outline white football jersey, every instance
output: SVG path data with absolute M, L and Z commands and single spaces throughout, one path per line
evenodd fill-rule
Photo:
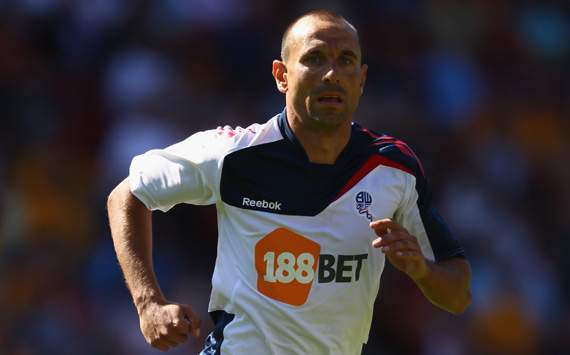
M 129 175 L 131 190 L 150 210 L 167 211 L 179 202 L 201 205 L 217 204 L 219 238 L 209 308 L 216 327 L 208 338 L 203 354 L 359 354 L 368 337 L 385 257 L 380 250 L 372 247 L 372 241 L 377 237 L 369 225 L 372 220 L 392 218 L 417 237 L 423 253 L 431 261 L 463 256 L 463 250 L 433 209 L 420 162 L 404 142 L 384 135 L 377 135 L 353 123 L 350 141 L 333 166 L 311 163 L 290 128 L 284 112 L 264 123 L 233 129 L 228 127 L 196 133 L 183 141 L 161 150 L 152 150 L 133 159 Z

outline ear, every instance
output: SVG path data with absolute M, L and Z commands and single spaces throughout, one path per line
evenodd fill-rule
M 287 70 L 286 66 L 284 62 L 278 60 L 274 60 L 272 64 L 272 73 L 275 79 L 278 90 L 282 93 L 286 93 L 288 91 Z
M 364 86 L 366 81 L 368 66 L 367 64 L 363 64 L 361 67 L 361 76 L 360 89 L 361 95 L 363 94 L 364 90 Z

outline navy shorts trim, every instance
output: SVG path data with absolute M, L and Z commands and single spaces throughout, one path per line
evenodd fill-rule
M 200 353 L 200 355 L 217 355 L 221 354 L 221 346 L 224 339 L 223 335 L 223 331 L 226 326 L 234 319 L 235 315 L 220 310 L 216 311 L 210 312 L 210 315 L 214 323 L 214 330 L 207 336 L 205 341 L 204 348 Z

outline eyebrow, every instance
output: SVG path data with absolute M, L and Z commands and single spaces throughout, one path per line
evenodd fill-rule
M 356 53 L 354 51 L 350 50 L 343 50 L 341 53 L 341 55 L 343 55 L 351 57 L 354 59 L 358 59 L 358 57 Z
M 308 50 L 304 53 L 302 54 L 305 55 L 310 54 L 318 52 L 322 52 L 324 47 L 324 45 L 319 45 L 314 47 L 313 47 Z
M 313 48 L 312 48 L 305 53 L 301 54 L 301 58 L 309 55 L 317 53 L 322 52 L 323 46 L 318 46 Z M 341 55 L 350 57 L 354 59 L 358 59 L 358 55 L 353 51 L 348 49 L 346 49 L 341 52 Z

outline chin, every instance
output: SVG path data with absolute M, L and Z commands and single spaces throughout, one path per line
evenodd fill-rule
M 346 113 L 334 112 L 336 113 L 330 112 L 324 113 L 316 113 L 315 115 L 311 115 L 315 124 L 323 128 L 327 128 L 331 129 L 339 127 L 345 124 L 350 121 L 350 117 Z

